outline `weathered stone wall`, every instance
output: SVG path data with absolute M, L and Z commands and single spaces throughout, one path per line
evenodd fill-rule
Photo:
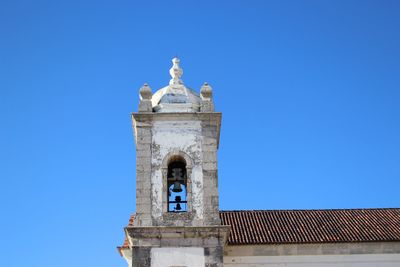
M 133 126 L 136 143 L 136 206 L 135 225 L 152 225 L 151 212 L 151 198 L 150 200 L 151 192 L 151 148 L 152 136 L 151 138 L 152 119 L 152 115 L 143 115 L 136 119 L 132 116 Z
M 162 248 L 151 248 L 151 267 L 163 267 L 180 266 L 201 267 L 205 267 L 204 256 L 204 248 L 198 247 L 166 247 Z
M 203 158 L 202 159 L 203 185 L 202 185 L 204 193 L 204 220 L 209 224 L 219 225 L 221 223 L 219 217 L 219 204 L 218 181 L 217 151 L 219 142 L 220 121 L 220 117 L 215 117 L 210 113 L 204 115 L 201 126 L 203 140 L 201 149 Z
M 202 142 L 201 127 L 200 121 L 192 120 L 176 120 L 171 116 L 167 121 L 163 120 L 158 120 L 153 122 L 152 133 L 152 171 L 151 175 L 152 193 L 152 216 L 156 225 L 166 225 L 163 223 L 173 223 L 178 224 L 180 220 L 166 221 L 162 214 L 167 212 L 167 193 L 168 189 L 166 186 L 166 172 L 163 173 L 162 167 L 163 163 L 170 157 L 177 155 L 185 155 L 187 163 L 192 167 L 188 171 L 188 177 L 191 195 L 188 198 L 189 211 L 193 214 L 192 219 L 196 222 L 203 219 L 203 176 L 201 168 L 202 162 L 202 153 L 201 146 Z M 180 217 L 173 217 L 177 219 Z
M 160 248 L 165 248 L 189 258 L 192 256 L 186 254 L 190 249 L 201 248 L 204 266 L 211 267 L 223 267 L 223 249 L 230 227 L 220 225 L 217 174 L 217 154 L 221 117 L 221 113 L 138 113 L 132 114 L 133 124 L 136 140 L 137 164 L 137 184 L 136 213 L 134 226 L 126 228 L 132 254 L 131 267 L 143 267 L 152 266 L 152 256 L 154 265 L 159 263 L 162 254 Z M 188 184 L 187 193 L 188 211 L 179 213 L 167 212 L 167 188 L 166 181 L 168 158 L 178 156 L 186 161 Z M 197 266 L 188 264 L 184 266 Z
M 132 115 L 136 139 L 137 155 L 137 178 L 136 217 L 135 226 L 191 226 L 220 225 L 219 214 L 219 204 L 217 168 L 217 154 L 221 115 L 220 113 L 137 113 Z M 176 155 L 182 156 L 186 160 L 188 173 L 188 188 L 187 192 L 188 212 L 176 214 L 167 213 L 167 203 L 166 172 L 165 163 L 167 158 Z
M 203 248 L 204 250 L 203 256 L 204 266 L 209 267 L 223 267 L 223 248 L 230 228 L 226 226 L 210 226 L 208 227 L 127 227 L 126 231 L 129 237 L 130 243 L 132 247 L 132 267 L 146 267 L 153 266 L 154 262 L 158 262 L 160 259 L 152 259 L 152 251 L 158 251 L 154 248 L 169 248 L 173 250 L 179 251 L 177 248 Z M 197 266 L 193 264 L 189 265 L 186 267 Z M 182 250 L 178 253 L 185 253 L 185 250 Z

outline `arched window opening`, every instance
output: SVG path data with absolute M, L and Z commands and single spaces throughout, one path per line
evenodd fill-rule
M 168 212 L 187 212 L 187 176 L 186 165 L 185 161 L 181 158 L 176 158 L 171 161 L 168 165 L 167 179 L 168 201 Z

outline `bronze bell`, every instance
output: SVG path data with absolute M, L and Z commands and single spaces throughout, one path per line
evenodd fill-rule
M 173 187 L 172 191 L 175 192 L 182 192 L 181 184 L 177 181 L 175 181 Z
M 180 210 L 182 209 L 179 202 L 178 204 L 177 202 L 176 208 L 175 206 L 175 210 L 179 211 Z

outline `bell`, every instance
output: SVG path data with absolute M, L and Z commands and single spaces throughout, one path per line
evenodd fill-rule
M 174 168 L 172 171 L 172 176 L 176 179 L 180 179 L 178 180 L 182 179 L 182 169 L 178 168 Z
M 178 202 L 175 208 L 175 210 L 179 210 L 178 211 L 182 209 L 179 203 Z
M 177 181 L 175 181 L 173 187 L 172 191 L 175 192 L 182 192 L 181 184 Z

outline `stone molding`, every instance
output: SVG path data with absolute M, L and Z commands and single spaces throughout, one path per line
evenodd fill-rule
M 200 247 L 204 248 L 205 267 L 223 267 L 223 262 L 224 248 L 229 234 L 230 226 L 219 226 L 193 227 L 126 227 L 125 231 L 129 241 L 130 247 L 132 251 L 132 267 L 147 267 L 151 266 L 151 252 L 152 248 L 169 247 Z
M 187 183 L 186 184 L 186 193 L 187 205 L 188 207 L 186 212 L 193 213 L 192 200 L 192 175 L 193 161 L 189 155 L 182 151 L 178 150 L 175 150 L 168 153 L 164 158 L 161 165 L 162 174 L 163 192 L 162 202 L 163 208 L 163 221 L 171 221 L 170 217 L 173 219 L 176 218 L 173 216 L 169 216 L 168 207 L 168 184 L 167 179 L 168 169 L 168 165 L 173 157 L 180 157 L 184 159 L 186 166 Z
M 223 246 L 226 244 L 230 229 L 230 226 L 217 225 L 217 226 L 181 227 L 172 226 L 157 226 L 143 227 L 129 226 L 125 228 L 126 236 L 127 236 L 131 247 L 135 246 L 160 247 L 174 247 L 178 246 L 187 247 L 204 247 Z
M 201 122 L 213 125 L 216 127 L 216 135 L 215 137 L 217 141 L 217 149 L 219 145 L 222 113 L 218 112 L 195 112 L 193 113 L 131 113 L 132 120 L 132 124 L 134 131 L 136 144 L 138 143 L 137 130 L 136 128 L 145 127 L 151 127 L 153 121 L 201 121 Z
M 282 244 L 260 245 L 242 245 L 226 246 L 224 254 L 226 256 L 232 257 L 251 256 L 277 256 L 322 255 L 339 255 L 362 254 L 396 254 L 400 253 L 400 242 L 354 242 L 350 243 L 330 243 L 308 244 Z

